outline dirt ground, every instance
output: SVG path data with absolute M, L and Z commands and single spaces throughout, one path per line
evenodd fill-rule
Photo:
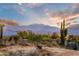
M 52 47 L 42 47 L 42 49 L 41 50 L 36 48 L 35 46 L 21 46 L 17 45 L 15 46 L 11 46 L 0 48 L 0 56 L 79 56 L 79 51 L 71 50 L 62 48 Z
M 79 51 L 71 50 L 62 48 L 52 47 L 53 48 L 48 47 L 44 47 L 44 49 L 50 52 L 51 53 L 53 54 L 51 55 L 58 56 L 79 56 Z

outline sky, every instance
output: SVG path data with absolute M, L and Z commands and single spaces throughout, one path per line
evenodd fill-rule
M 51 26 L 59 26 L 62 21 L 62 19 L 68 19 L 66 21 L 69 23 L 67 24 L 72 23 L 77 23 L 75 24 L 79 23 L 79 16 L 78 18 L 79 14 L 79 4 L 78 3 L 74 4 L 66 3 L 0 3 L 0 19 L 15 20 L 16 20 L 19 25 L 24 25 L 39 24 L 43 24 Z M 75 19 L 72 21 L 71 21 L 74 17 Z

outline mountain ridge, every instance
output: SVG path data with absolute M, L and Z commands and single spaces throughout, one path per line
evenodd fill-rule
M 44 24 L 32 24 L 32 25 L 28 25 L 28 26 L 26 26 L 24 25 L 24 26 L 6 26 L 4 27 L 4 32 L 12 32 L 12 33 L 15 33 L 16 31 L 27 31 L 27 30 L 31 30 L 32 32 L 34 32 L 34 33 L 39 33 L 39 34 L 51 34 L 52 33 L 55 32 L 59 34 L 60 33 L 60 29 L 56 27 L 53 26 L 52 28 L 51 26 L 45 25 Z M 79 28 L 78 28 L 79 24 L 76 24 L 77 25 L 71 26 L 68 28 L 68 34 L 72 35 L 73 34 L 73 35 L 79 35 Z M 77 27 L 74 27 L 74 26 L 77 26 Z M 78 25 L 78 26 L 77 26 Z M 76 30 L 76 31 L 75 31 Z M 4 33 L 5 34 L 5 33 Z

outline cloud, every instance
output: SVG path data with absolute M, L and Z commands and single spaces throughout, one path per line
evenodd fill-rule
M 40 6 L 44 4 L 41 3 L 28 3 L 28 7 L 31 8 L 35 8 Z
M 48 8 L 44 9 L 44 10 L 45 15 L 50 19 L 48 20 L 52 20 L 50 21 L 55 23 L 51 23 L 54 24 L 58 27 L 60 27 L 60 25 L 64 18 L 66 20 L 66 24 L 67 28 L 68 26 L 77 22 L 77 20 L 76 20 L 79 16 L 79 4 L 71 4 L 68 8 L 61 11 L 56 12 L 58 11 L 55 12 L 52 12 L 52 14 Z M 50 23 L 50 22 L 49 21 L 49 23 Z
M 12 9 L 13 8 L 15 11 L 16 9 L 16 12 L 23 16 L 25 16 L 26 9 L 22 6 L 22 3 L 20 3 L 13 5 Z
M 26 4 L 28 7 L 26 11 L 26 8 L 22 7 L 25 6 L 21 3 L 17 5 L 20 7 L 16 8 L 15 8 L 20 15 L 26 16 L 26 14 L 32 19 L 33 19 L 33 21 L 34 22 L 31 21 L 29 19 L 28 23 L 31 23 L 31 22 L 33 23 L 39 23 L 51 25 L 55 25 L 53 24 L 58 25 L 60 25 L 58 24 L 62 22 L 62 18 L 65 18 L 66 19 L 68 23 L 66 24 L 70 24 L 69 21 L 70 23 L 73 18 L 73 20 L 76 19 L 78 16 L 79 18 L 79 4 L 71 4 L 68 8 L 61 11 L 50 13 L 50 10 L 48 8 L 44 9 L 44 12 L 47 17 L 48 15 L 48 19 L 44 20 L 46 18 L 42 19 L 42 17 L 41 20 L 37 20 L 40 19 L 40 17 L 38 16 L 39 15 L 34 12 L 32 12 L 34 11 L 29 8 L 36 8 L 42 6 L 40 5 L 44 5 L 40 3 L 30 3 Z M 24 21 L 23 24 L 26 24 Z M 28 10 L 30 11 L 27 11 Z M 32 15 L 34 16 L 31 16 Z M 27 21 L 27 20 L 26 19 L 26 21 Z
M 18 5 L 22 6 L 23 3 L 18 3 Z
M 25 8 L 21 7 L 17 10 L 19 14 L 25 16 L 26 10 Z
M 61 11 L 50 13 L 48 9 L 44 9 L 45 14 L 49 17 L 48 18 L 52 20 L 52 21 L 56 20 L 57 22 L 55 23 L 61 23 L 63 19 L 65 19 L 67 23 L 68 24 L 75 20 L 75 19 L 79 17 L 79 4 L 71 4 L 68 8 Z
M 72 6 L 74 8 L 78 8 L 79 7 L 79 3 L 73 3 Z
M 27 11 L 25 7 L 25 6 L 29 6 L 28 7 L 27 9 L 31 10 L 29 12 L 33 11 L 28 8 L 35 8 L 40 6 L 44 4 L 40 3 L 29 3 L 25 4 L 21 3 L 18 3 L 19 8 L 16 8 L 17 12 L 21 15 L 25 16 L 25 14 Z
M 38 24 L 42 24 L 51 26 L 55 26 L 58 27 L 55 20 L 54 21 L 50 20 L 47 20 L 49 19 L 44 17 L 42 18 L 35 19 L 27 20 L 20 22 L 21 25 L 25 25 Z M 40 21 L 40 19 L 41 19 L 41 20 Z
M 0 22 L 1 25 L 12 25 L 13 26 L 18 25 L 16 21 L 17 20 L 11 20 L 1 19 Z

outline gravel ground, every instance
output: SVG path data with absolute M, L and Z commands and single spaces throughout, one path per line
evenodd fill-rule
M 79 56 L 79 51 L 71 50 L 62 48 L 52 47 L 53 48 L 47 47 L 42 48 L 46 50 L 50 52 L 48 53 L 52 53 L 52 55 L 57 56 Z
M 34 46 L 23 46 L 15 45 L 17 46 L 12 46 L 1 48 L 0 49 L 0 56 L 79 56 L 79 51 L 72 50 L 60 48 L 52 47 L 43 47 L 42 49 L 38 49 Z

